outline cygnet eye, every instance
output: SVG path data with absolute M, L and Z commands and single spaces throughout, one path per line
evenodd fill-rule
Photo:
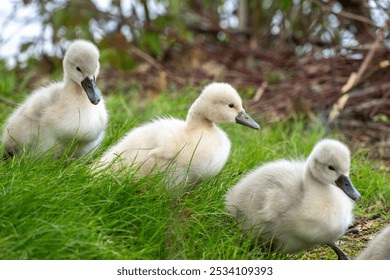
M 333 166 L 329 165 L 328 168 L 330 170 L 335 171 L 335 168 Z
M 80 68 L 81 67 L 76 67 L 76 70 L 80 72 L 82 72 Z
M 234 104 L 232 103 L 230 103 L 229 106 L 230 108 L 234 108 Z

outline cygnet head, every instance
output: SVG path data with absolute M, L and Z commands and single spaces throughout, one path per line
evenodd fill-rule
M 65 80 L 72 80 L 83 88 L 92 104 L 98 104 L 101 99 L 101 95 L 99 90 L 96 85 L 96 79 L 98 75 L 100 67 L 99 58 L 99 51 L 97 47 L 90 42 L 83 40 L 75 40 L 70 46 L 66 52 L 63 62 Z
M 336 140 L 328 139 L 324 139 L 316 144 L 307 160 L 307 168 L 315 179 L 324 184 L 328 185 L 330 184 L 335 185 L 343 190 L 345 194 L 354 200 L 360 200 L 360 194 L 356 189 L 349 178 L 350 160 L 350 152 L 347 146 Z
M 243 108 L 241 99 L 238 93 L 231 85 L 224 83 L 212 83 L 204 88 L 202 92 L 191 108 L 189 114 L 196 115 L 198 117 L 202 117 L 213 123 L 236 123 L 250 127 L 258 130 L 260 126 L 247 114 Z

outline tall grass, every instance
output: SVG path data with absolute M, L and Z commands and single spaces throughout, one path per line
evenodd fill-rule
M 97 153 L 76 161 L 71 161 L 65 156 L 58 160 L 45 159 L 41 160 L 29 155 L 14 158 L 9 163 L 0 163 L 0 259 L 256 259 L 301 258 L 301 254 L 293 256 L 279 256 L 268 252 L 267 248 L 259 248 L 239 230 L 235 222 L 224 210 L 223 202 L 226 191 L 251 169 L 265 162 L 284 157 L 291 158 L 306 157 L 316 142 L 326 136 L 321 124 L 295 120 L 269 124 L 263 120 L 259 132 L 237 125 L 222 125 L 233 143 L 230 158 L 220 174 L 208 182 L 204 182 L 196 188 L 183 191 L 167 190 L 164 185 L 164 173 L 137 179 L 132 172 L 121 174 L 111 172 L 94 175 L 90 172 L 91 165 L 104 151 L 133 127 L 156 116 L 170 115 L 184 119 L 188 109 L 198 92 L 190 88 L 182 93 L 163 93 L 155 99 L 146 101 L 134 92 L 127 94 L 111 94 L 105 99 L 111 116 L 105 140 L 101 148 Z M 390 214 L 384 209 L 390 200 L 389 176 L 379 169 L 375 169 L 363 151 L 354 151 L 352 162 L 352 179 L 364 198 L 357 205 L 356 214 L 364 216 L 380 214 L 390 221 Z M 0 104 L 2 124 L 13 109 Z M 252 114 L 255 119 L 266 118 Z

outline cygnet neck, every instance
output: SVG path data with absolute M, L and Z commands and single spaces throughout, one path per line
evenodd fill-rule
M 312 185 L 314 183 L 320 183 L 314 176 L 312 172 L 308 163 L 307 161 L 305 164 L 305 165 L 303 177 L 303 182 L 304 186 L 307 185 Z
M 206 117 L 200 109 L 200 107 L 197 101 L 190 108 L 188 113 L 186 122 L 187 126 L 188 129 L 205 128 L 212 128 L 214 127 L 214 123 L 208 119 Z
M 82 95 L 84 94 L 83 89 L 81 86 L 72 79 L 65 73 L 64 76 L 64 87 L 66 92 L 71 92 L 76 94 L 77 95 Z

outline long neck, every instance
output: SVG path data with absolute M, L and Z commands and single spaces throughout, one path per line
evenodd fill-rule
M 207 119 L 201 112 L 200 108 L 200 104 L 196 101 L 191 107 L 189 110 L 186 121 L 187 127 L 187 128 L 192 129 L 202 127 L 210 128 L 214 127 L 214 123 Z
M 304 174 L 303 181 L 304 190 L 306 194 L 306 198 L 308 198 L 311 200 L 315 197 L 321 197 L 321 201 L 325 201 L 331 197 L 332 193 L 327 184 L 320 181 L 316 178 L 314 177 L 312 172 L 309 167 L 308 164 L 305 164 Z
M 85 93 L 82 87 L 72 79 L 70 78 L 65 74 L 64 77 L 64 87 L 66 92 L 75 94 L 76 95 L 83 98 L 83 97 L 87 98 Z
M 304 168 L 304 174 L 303 178 L 304 182 L 303 181 L 304 185 L 309 186 L 313 184 L 313 183 L 317 183 L 318 181 L 313 175 L 307 162 L 306 161 Z

